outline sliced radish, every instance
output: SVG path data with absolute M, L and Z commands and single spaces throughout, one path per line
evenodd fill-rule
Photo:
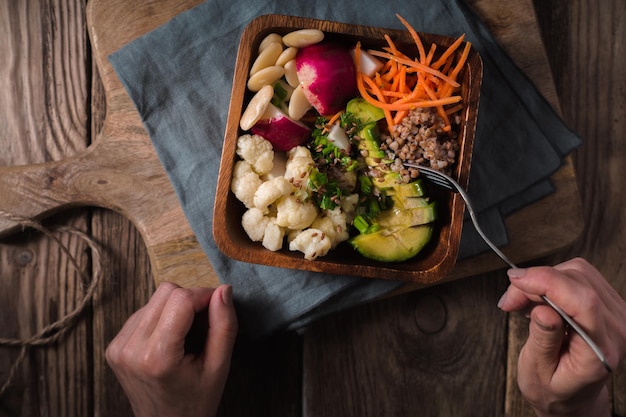
M 280 151 L 286 151 L 304 143 L 310 138 L 311 130 L 304 124 L 290 118 L 276 106 L 269 104 L 268 108 L 260 120 L 251 128 L 251 132 L 259 135 L 271 142 L 275 150 Z
M 383 62 L 378 59 L 367 52 L 361 49 L 360 54 L 360 63 L 358 71 L 364 74 L 369 77 L 373 77 L 383 66 Z M 350 51 L 354 61 L 355 59 L 355 48 L 352 48 Z
M 328 135 L 328 140 L 332 142 L 336 146 L 344 151 L 349 154 L 351 149 L 350 141 L 344 130 L 339 123 L 335 123 L 330 129 Z
M 334 43 L 325 42 L 304 47 L 300 49 L 296 58 L 296 66 L 298 78 L 309 101 L 318 112 L 323 115 L 331 115 L 344 108 L 347 101 L 357 95 L 356 75 L 354 62 L 349 50 L 345 47 Z

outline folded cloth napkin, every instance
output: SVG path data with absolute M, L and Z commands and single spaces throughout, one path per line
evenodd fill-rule
M 291 2 L 232 0 L 225 2 L 210 0 L 177 16 L 162 26 L 125 46 L 108 57 L 140 114 L 158 155 L 176 191 L 188 221 L 222 282 L 232 284 L 242 330 L 254 337 L 280 330 L 300 327 L 323 315 L 373 299 L 397 288 L 401 283 L 395 281 L 365 279 L 275 268 L 238 262 L 224 256 L 217 248 L 212 236 L 212 210 L 238 43 L 243 29 L 256 16 L 273 13 L 302 16 L 373 26 L 403 29 L 395 14 L 401 14 L 419 31 L 455 36 L 465 33 L 484 60 L 484 74 L 469 191 L 480 212 L 481 222 L 498 245 L 507 241 L 502 215 L 553 191 L 547 178 L 562 165 L 562 158 L 581 143 L 580 138 L 568 129 L 532 85 L 500 48 L 481 22 L 465 4 L 456 0 L 408 1 L 389 0 L 384 3 L 362 0 L 356 8 L 351 2 L 321 1 Z M 469 256 L 486 248 L 475 234 L 472 226 L 464 227 L 460 256 Z

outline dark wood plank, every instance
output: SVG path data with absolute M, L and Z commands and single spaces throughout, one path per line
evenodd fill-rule
M 130 405 L 118 381 L 106 362 L 104 354 L 106 347 L 116 335 L 130 315 L 144 305 L 149 299 L 155 288 L 149 256 L 143 240 L 139 232 L 129 220 L 118 213 L 103 209 L 92 209 L 91 233 L 105 250 L 101 262 L 105 269 L 94 303 L 92 338 L 93 352 L 92 357 L 94 402 L 92 415 L 129 417 L 133 415 Z M 106 106 L 103 87 L 98 72 L 92 72 L 92 114 L 91 125 L 92 137 L 96 137 L 104 125 Z
M 26 2 L 1 1 L 0 21 L 4 38 L 0 45 L 3 62 L 0 89 L 4 92 L 0 101 L 0 118 L 3 122 L 0 134 L 0 165 L 20 165 L 62 159 L 88 146 L 86 134 L 89 117 L 86 48 L 88 41 L 84 24 L 84 4 L 83 0 L 67 1 L 41 1 Z M 28 230 L 0 243 L 0 288 L 2 312 L 1 337 L 27 338 L 71 311 L 82 298 L 86 284 L 56 242 Z M 0 403 L 0 415 L 23 416 L 82 416 L 90 414 L 93 400 L 90 388 L 92 381 L 89 333 L 91 312 L 87 310 L 85 315 L 72 332 L 55 345 L 32 349 Z M 89 253 L 84 243 L 71 235 L 59 235 L 62 243 L 84 268 L 89 266 Z M 80 211 L 68 211 L 63 217 L 51 218 L 51 222 L 86 230 L 89 224 L 89 216 Z M 6 381 L 8 367 L 17 357 L 17 349 L 3 347 L 0 351 L 2 384 Z
M 448 416 L 501 415 L 504 402 L 504 389 L 506 369 L 506 314 L 497 311 L 495 306 L 499 297 L 506 287 L 506 280 L 500 271 L 483 277 L 445 284 L 419 292 L 371 304 L 331 317 L 312 326 L 304 335 L 304 416 L 376 416 L 443 415 Z
M 623 115 L 626 104 L 626 80 L 622 73 L 626 62 L 626 52 L 623 47 L 623 41 L 626 37 L 626 8 L 623 2 L 608 0 L 583 0 L 572 2 L 565 0 L 535 1 L 538 19 L 541 26 L 565 121 L 586 140 L 576 154 L 576 168 L 578 173 L 586 227 L 582 237 L 571 249 L 556 256 L 554 262 L 573 256 L 583 256 L 596 265 L 622 296 L 626 298 L 626 281 L 624 277 L 624 253 L 626 249 L 626 237 L 625 231 L 626 212 L 623 208 L 626 197 L 624 190 L 626 147 L 626 120 Z M 623 365 L 613 376 L 612 393 L 614 413 L 620 416 L 626 416 L 626 369 Z
M 251 340 L 241 339 L 237 340 L 234 351 L 231 371 L 217 416 L 232 417 L 256 415 L 261 416 L 277 416 L 292 417 L 301 416 L 302 404 L 302 354 L 301 337 L 296 333 L 288 332 L 261 340 Z
M 119 331 L 130 315 L 147 303 L 154 290 L 154 281 L 151 274 L 151 267 L 144 242 L 137 230 L 127 219 L 116 213 L 98 208 L 92 215 L 92 234 L 106 250 L 101 263 L 106 267 L 94 303 L 94 311 L 92 337 L 93 352 L 92 356 L 93 378 L 94 408 L 90 415 L 129 417 L 133 416 L 129 403 L 112 371 L 106 363 L 104 353 L 106 347 Z

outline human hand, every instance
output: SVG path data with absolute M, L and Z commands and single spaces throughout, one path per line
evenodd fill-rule
M 626 356 L 626 303 L 597 270 L 585 260 L 576 258 L 553 267 L 534 267 L 526 269 L 513 269 L 508 272 L 511 284 L 497 305 L 506 312 L 530 309 L 529 338 L 520 353 L 518 364 L 518 384 L 522 393 L 534 408 L 538 416 L 610 416 L 608 391 L 606 385 L 610 374 L 583 339 L 573 331 L 568 332 L 560 316 L 550 307 L 542 303 L 540 296 L 545 295 L 572 317 L 589 335 L 600 348 L 613 370 Z
M 148 303 L 130 317 L 106 350 L 106 359 L 116 375 L 129 399 L 136 417 L 193 417 L 197 416 L 211 417 L 216 414 L 229 371 L 231 355 L 237 332 L 237 320 L 232 301 L 232 288 L 224 284 L 215 290 L 207 288 L 183 288 L 171 283 L 165 282 L 160 284 Z M 185 347 L 187 337 L 197 314 L 208 314 L 208 328 L 203 345 L 197 353 L 190 353 Z

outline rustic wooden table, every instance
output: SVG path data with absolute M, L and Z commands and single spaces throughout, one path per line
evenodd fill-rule
M 387 415 L 485 415 L 532 416 L 515 383 L 515 362 L 526 333 L 526 319 L 520 315 L 504 315 L 494 307 L 507 282 L 502 269 L 406 294 L 341 313 L 312 325 L 305 334 L 285 333 L 260 342 L 241 341 L 237 344 L 232 372 L 222 406 L 222 415 L 344 416 Z M 578 254 L 595 263 L 622 295 L 626 295 L 626 282 L 622 277 L 626 238 L 622 233 L 626 217 L 620 204 L 624 198 L 624 158 L 626 83 L 623 71 L 626 61 L 622 42 L 626 35 L 626 8 L 622 0 L 535 0 L 536 17 L 525 0 L 505 2 L 471 1 L 503 44 L 510 47 L 506 22 L 527 22 L 531 47 L 508 50 L 517 62 L 537 62 L 537 53 L 545 64 L 523 68 L 561 112 L 568 125 L 587 140 L 571 161 L 576 169 L 585 224 L 580 240 L 537 262 L 554 263 Z M 0 44 L 0 150 L 0 167 L 60 160 L 84 150 L 101 129 L 105 110 L 103 88 L 92 59 L 85 18 L 86 0 L 0 0 L 0 27 L 5 41 Z M 108 209 L 75 207 L 51 218 L 46 224 L 70 225 L 90 233 L 103 249 L 104 277 L 97 287 L 94 301 L 68 335 L 52 346 L 32 348 L 0 401 L 0 416 L 132 416 L 120 386 L 103 360 L 104 349 L 130 314 L 145 303 L 154 289 L 153 273 L 146 244 L 130 220 Z M 27 338 L 74 308 L 82 298 L 87 282 L 74 268 L 56 241 L 29 230 L 0 241 L 0 338 Z M 626 368 L 616 371 L 611 386 L 614 413 L 626 417 Z M 57 235 L 90 276 L 90 254 L 83 241 L 72 235 Z M 8 371 L 20 352 L 18 348 L 0 347 L 0 385 L 9 377 Z M 482 260 L 467 263 L 454 273 L 463 277 Z M 537 22 L 547 51 L 546 56 L 536 34 Z

